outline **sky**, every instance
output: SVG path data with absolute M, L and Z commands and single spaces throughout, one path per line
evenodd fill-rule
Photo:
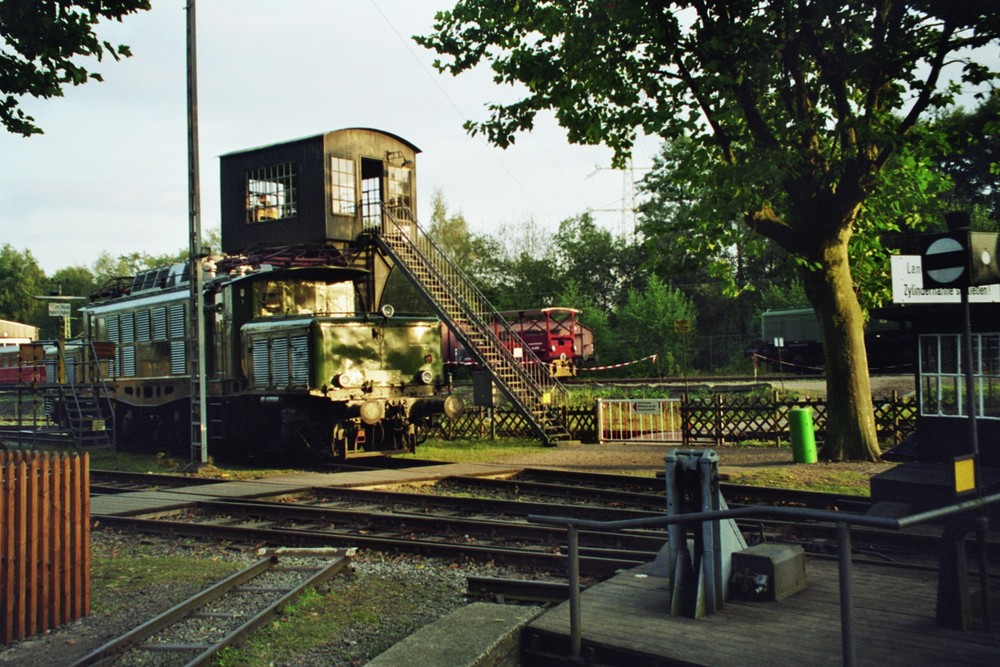
M 502 227 L 516 229 L 530 219 L 541 228 L 555 230 L 561 220 L 590 211 L 601 225 L 616 233 L 622 229 L 626 174 L 610 169 L 611 150 L 570 145 L 551 116 L 540 116 L 533 132 L 519 135 L 514 146 L 503 151 L 465 133 L 463 121 L 488 118 L 488 103 L 515 101 L 518 91 L 492 83 L 488 69 L 456 77 L 432 69 L 435 54 L 413 43 L 411 35 L 431 33 L 435 12 L 452 6 L 447 0 L 204 0 L 196 5 L 201 219 L 204 231 L 219 227 L 219 160 L 221 154 L 350 127 L 370 127 L 398 134 L 423 150 L 417 159 L 418 220 L 429 226 L 432 194 L 440 189 L 451 213 L 462 213 L 475 233 L 494 234 Z M 98 26 L 101 39 L 130 46 L 134 56 L 117 63 L 109 58 L 93 66 L 105 79 L 66 89 L 64 97 L 22 102 L 45 134 L 25 138 L 0 131 L 0 242 L 31 253 L 48 275 L 67 266 L 91 266 L 100 254 L 173 253 L 188 246 L 187 177 L 186 20 L 185 0 L 152 0 L 152 10 Z M 637 182 L 659 148 L 656 141 L 644 137 L 636 145 L 633 177 Z

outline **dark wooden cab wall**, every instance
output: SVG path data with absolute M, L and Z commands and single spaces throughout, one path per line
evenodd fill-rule
M 420 149 L 394 134 L 367 128 L 350 128 L 272 145 L 234 152 L 221 156 L 220 170 L 222 251 L 229 254 L 238 254 L 255 247 L 268 247 L 307 243 L 345 245 L 357 240 L 367 226 L 381 223 L 381 205 L 406 208 L 413 214 L 416 207 L 416 183 L 415 158 Z

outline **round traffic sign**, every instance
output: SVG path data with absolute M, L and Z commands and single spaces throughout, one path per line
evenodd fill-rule
M 956 253 L 955 257 L 958 261 L 965 254 L 965 247 L 958 241 L 951 237 L 943 237 L 931 242 L 923 256 L 931 263 L 935 264 L 935 267 L 926 269 L 925 274 L 939 284 L 946 284 L 954 282 L 960 278 L 965 271 L 964 262 L 957 261 L 953 264 L 942 266 L 940 262 L 943 258 L 933 258 L 933 256 Z M 940 260 L 935 263 L 934 259 Z

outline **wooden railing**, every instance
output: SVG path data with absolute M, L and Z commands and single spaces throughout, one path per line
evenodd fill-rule
M 0 606 L 0 643 L 5 644 L 30 637 L 89 614 L 90 607 L 89 496 L 89 455 L 54 455 L 29 452 L 0 452 Z

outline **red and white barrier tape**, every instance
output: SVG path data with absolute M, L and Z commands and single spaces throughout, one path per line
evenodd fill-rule
M 599 371 L 624 367 L 636 364 L 645 361 L 650 360 L 655 364 L 658 354 L 654 353 L 654 354 L 638 359 L 617 364 L 597 367 L 580 367 L 576 370 L 579 372 L 588 371 Z
M 822 371 L 824 367 L 816 366 L 810 366 L 791 362 L 787 360 L 772 358 L 756 353 L 753 354 L 755 367 L 759 361 L 757 360 L 781 367 L 787 367 L 797 369 L 802 369 L 812 371 Z

